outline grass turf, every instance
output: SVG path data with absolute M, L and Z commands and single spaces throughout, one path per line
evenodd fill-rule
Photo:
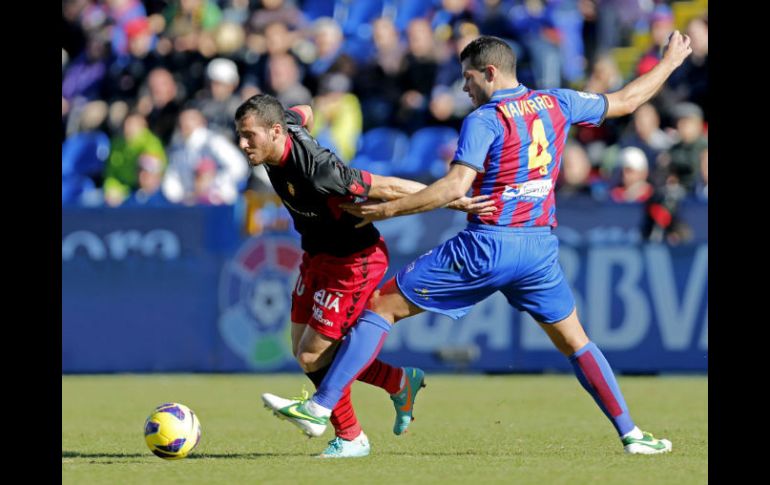
M 416 398 L 415 419 L 407 435 L 398 437 L 392 434 L 394 410 L 386 392 L 358 382 L 352 390 L 358 416 L 372 444 L 372 454 L 364 459 L 324 460 L 313 458 L 333 435 L 329 429 L 323 438 L 310 440 L 287 422 L 278 420 L 261 407 L 260 393 L 269 392 L 284 396 L 297 395 L 304 384 L 312 391 L 312 384 L 302 375 L 111 375 L 62 377 L 62 484 L 229 483 L 464 483 L 569 484 L 702 484 L 708 482 L 707 377 L 620 377 L 619 382 L 635 421 L 643 429 L 673 441 L 673 453 L 661 456 L 626 456 L 611 425 L 572 375 L 480 376 L 427 374 L 426 387 Z M 157 458 L 147 449 L 142 435 L 144 420 L 154 407 L 170 400 L 191 406 L 202 422 L 202 439 L 197 449 L 186 459 L 171 462 Z

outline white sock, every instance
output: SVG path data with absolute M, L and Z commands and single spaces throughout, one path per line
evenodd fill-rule
M 632 430 L 622 436 L 621 439 L 628 438 L 626 437 L 631 437 L 635 439 L 641 439 L 643 438 L 643 434 L 641 430 L 636 426 L 632 429 Z
M 305 405 L 305 409 L 309 412 L 316 417 L 330 417 L 332 410 L 324 407 L 317 403 L 313 399 L 309 399 Z

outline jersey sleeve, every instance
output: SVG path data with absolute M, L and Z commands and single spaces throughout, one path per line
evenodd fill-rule
M 371 186 L 371 174 L 366 171 L 350 167 L 337 160 L 328 160 L 316 164 L 311 178 L 314 188 L 324 195 L 340 195 L 344 196 L 351 195 L 361 197 L 367 197 Z
M 558 99 L 563 111 L 567 114 L 570 124 L 578 124 L 584 126 L 598 126 L 602 124 L 606 116 L 608 108 L 608 100 L 604 94 L 600 94 L 578 91 L 567 89 L 555 89 L 550 92 Z
M 459 137 L 457 149 L 452 163 L 465 165 L 479 172 L 484 172 L 484 162 L 487 156 L 488 152 L 494 141 L 499 134 L 499 123 L 490 117 L 495 115 L 494 111 L 487 111 L 477 110 L 466 117 L 462 125 Z
M 305 121 L 303 114 L 298 110 L 292 108 L 288 108 L 290 109 L 285 110 L 285 120 L 288 125 L 303 126 Z

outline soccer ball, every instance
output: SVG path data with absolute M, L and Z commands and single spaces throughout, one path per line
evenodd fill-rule
M 175 403 L 166 403 L 157 407 L 146 420 L 144 430 L 146 444 L 155 455 L 161 458 L 169 460 L 181 459 L 187 456 L 199 443 L 201 432 L 199 420 L 193 411 L 183 404 Z

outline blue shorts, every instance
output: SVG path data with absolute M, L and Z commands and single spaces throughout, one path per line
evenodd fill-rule
M 519 310 L 528 312 L 537 322 L 554 323 L 565 319 L 575 309 L 575 300 L 558 261 L 558 240 L 549 227 L 515 228 L 473 224 L 469 224 L 467 228 L 452 238 L 419 257 L 396 275 L 396 282 L 403 295 L 417 307 L 458 319 L 467 314 L 473 305 L 498 291 L 503 293 L 510 304 Z

